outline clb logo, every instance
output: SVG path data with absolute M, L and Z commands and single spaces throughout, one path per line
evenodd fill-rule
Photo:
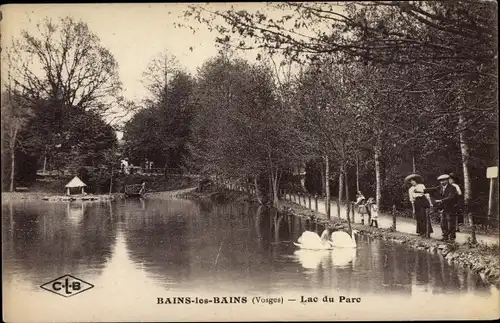
M 41 286 L 40 287 L 46 290 L 65 297 L 70 297 L 80 293 L 88 290 L 94 287 L 93 285 L 75 277 L 71 275 L 65 275 L 60 277 Z

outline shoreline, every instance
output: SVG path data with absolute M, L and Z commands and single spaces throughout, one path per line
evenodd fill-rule
M 32 201 L 36 200 L 53 201 L 66 201 L 67 196 L 59 193 L 49 192 L 2 192 L 2 203 L 7 203 L 13 201 Z M 146 198 L 165 198 L 176 197 L 183 194 L 186 194 L 196 189 L 196 187 L 190 186 L 186 187 L 178 188 L 166 191 L 162 191 L 146 192 Z M 126 198 L 124 193 L 119 192 L 108 194 L 90 194 L 84 195 L 87 199 L 96 201 L 105 200 L 117 200 Z M 82 195 L 75 195 L 72 197 L 78 200 L 82 200 Z
M 446 260 L 456 265 L 467 267 L 477 274 L 486 282 L 500 288 L 500 271 L 499 248 L 498 244 L 490 246 L 480 244 L 472 245 L 468 243 L 461 244 L 444 242 L 431 238 L 425 238 L 415 235 L 384 228 L 377 228 L 357 223 L 351 223 L 351 228 L 357 230 L 360 234 L 398 244 L 403 244 L 411 248 L 439 254 Z M 206 200 L 222 202 L 245 202 L 258 204 L 257 199 L 249 194 L 237 191 L 227 190 L 208 190 L 204 192 L 198 192 L 196 187 L 189 187 L 172 190 L 146 193 L 152 198 L 170 198 L 174 197 L 195 200 Z M 282 200 L 281 205 L 283 213 L 308 219 L 329 229 L 342 230 L 348 230 L 348 223 L 346 219 L 335 218 L 327 219 L 322 214 L 291 202 Z M 56 194 L 33 192 L 2 192 L 2 203 L 18 200 L 43 200 L 44 197 L 57 196 Z M 111 193 L 113 199 L 124 199 L 124 193 Z
M 474 245 L 467 243 L 462 244 L 454 243 L 447 243 L 431 238 L 424 238 L 417 235 L 402 232 L 394 231 L 390 229 L 372 227 L 358 223 L 351 223 L 351 228 L 356 230 L 361 234 L 372 238 L 384 240 L 391 243 L 402 244 L 415 249 L 439 254 L 451 264 L 468 268 L 481 277 L 485 282 L 494 286 L 500 289 L 500 274 L 499 245 L 482 245 L 481 243 Z M 281 203 L 283 213 L 309 219 L 314 222 L 330 229 L 343 230 L 348 230 L 348 220 L 336 218 L 327 219 L 319 213 L 288 201 L 282 200 Z M 216 190 L 203 193 L 194 191 L 186 193 L 181 197 L 197 200 L 213 200 L 214 197 L 221 196 L 223 201 L 258 203 L 255 197 L 243 192 L 228 190 Z

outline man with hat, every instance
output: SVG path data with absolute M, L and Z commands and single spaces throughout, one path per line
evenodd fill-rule
M 458 194 L 456 188 L 449 183 L 449 175 L 443 174 L 445 175 L 441 175 L 437 178 L 441 184 L 438 187 L 425 189 L 424 192 L 428 192 L 432 191 L 436 193 L 436 198 L 435 203 L 442 213 L 441 220 L 441 227 L 443 236 L 441 241 L 445 241 L 449 240 L 454 241 L 456 237 L 456 218 L 456 206 L 458 198 Z

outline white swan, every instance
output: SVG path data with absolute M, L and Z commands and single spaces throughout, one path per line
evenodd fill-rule
M 336 231 L 331 234 L 331 240 L 330 242 L 333 247 L 337 247 L 356 248 L 357 246 L 355 237 L 358 232 L 357 230 L 352 230 L 352 237 L 347 233 L 343 231 Z
M 309 249 L 318 250 L 331 249 L 332 247 L 331 243 L 328 239 L 328 231 L 324 230 L 321 236 L 314 232 L 308 231 L 303 232 L 301 236 L 298 239 L 296 244 L 294 241 L 294 244 L 302 249 Z

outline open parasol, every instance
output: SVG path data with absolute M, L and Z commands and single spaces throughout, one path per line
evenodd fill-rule
M 407 176 L 404 180 L 405 183 L 410 181 L 410 180 L 414 179 L 418 181 L 423 182 L 423 180 L 422 176 L 421 176 L 417 174 L 411 174 Z

